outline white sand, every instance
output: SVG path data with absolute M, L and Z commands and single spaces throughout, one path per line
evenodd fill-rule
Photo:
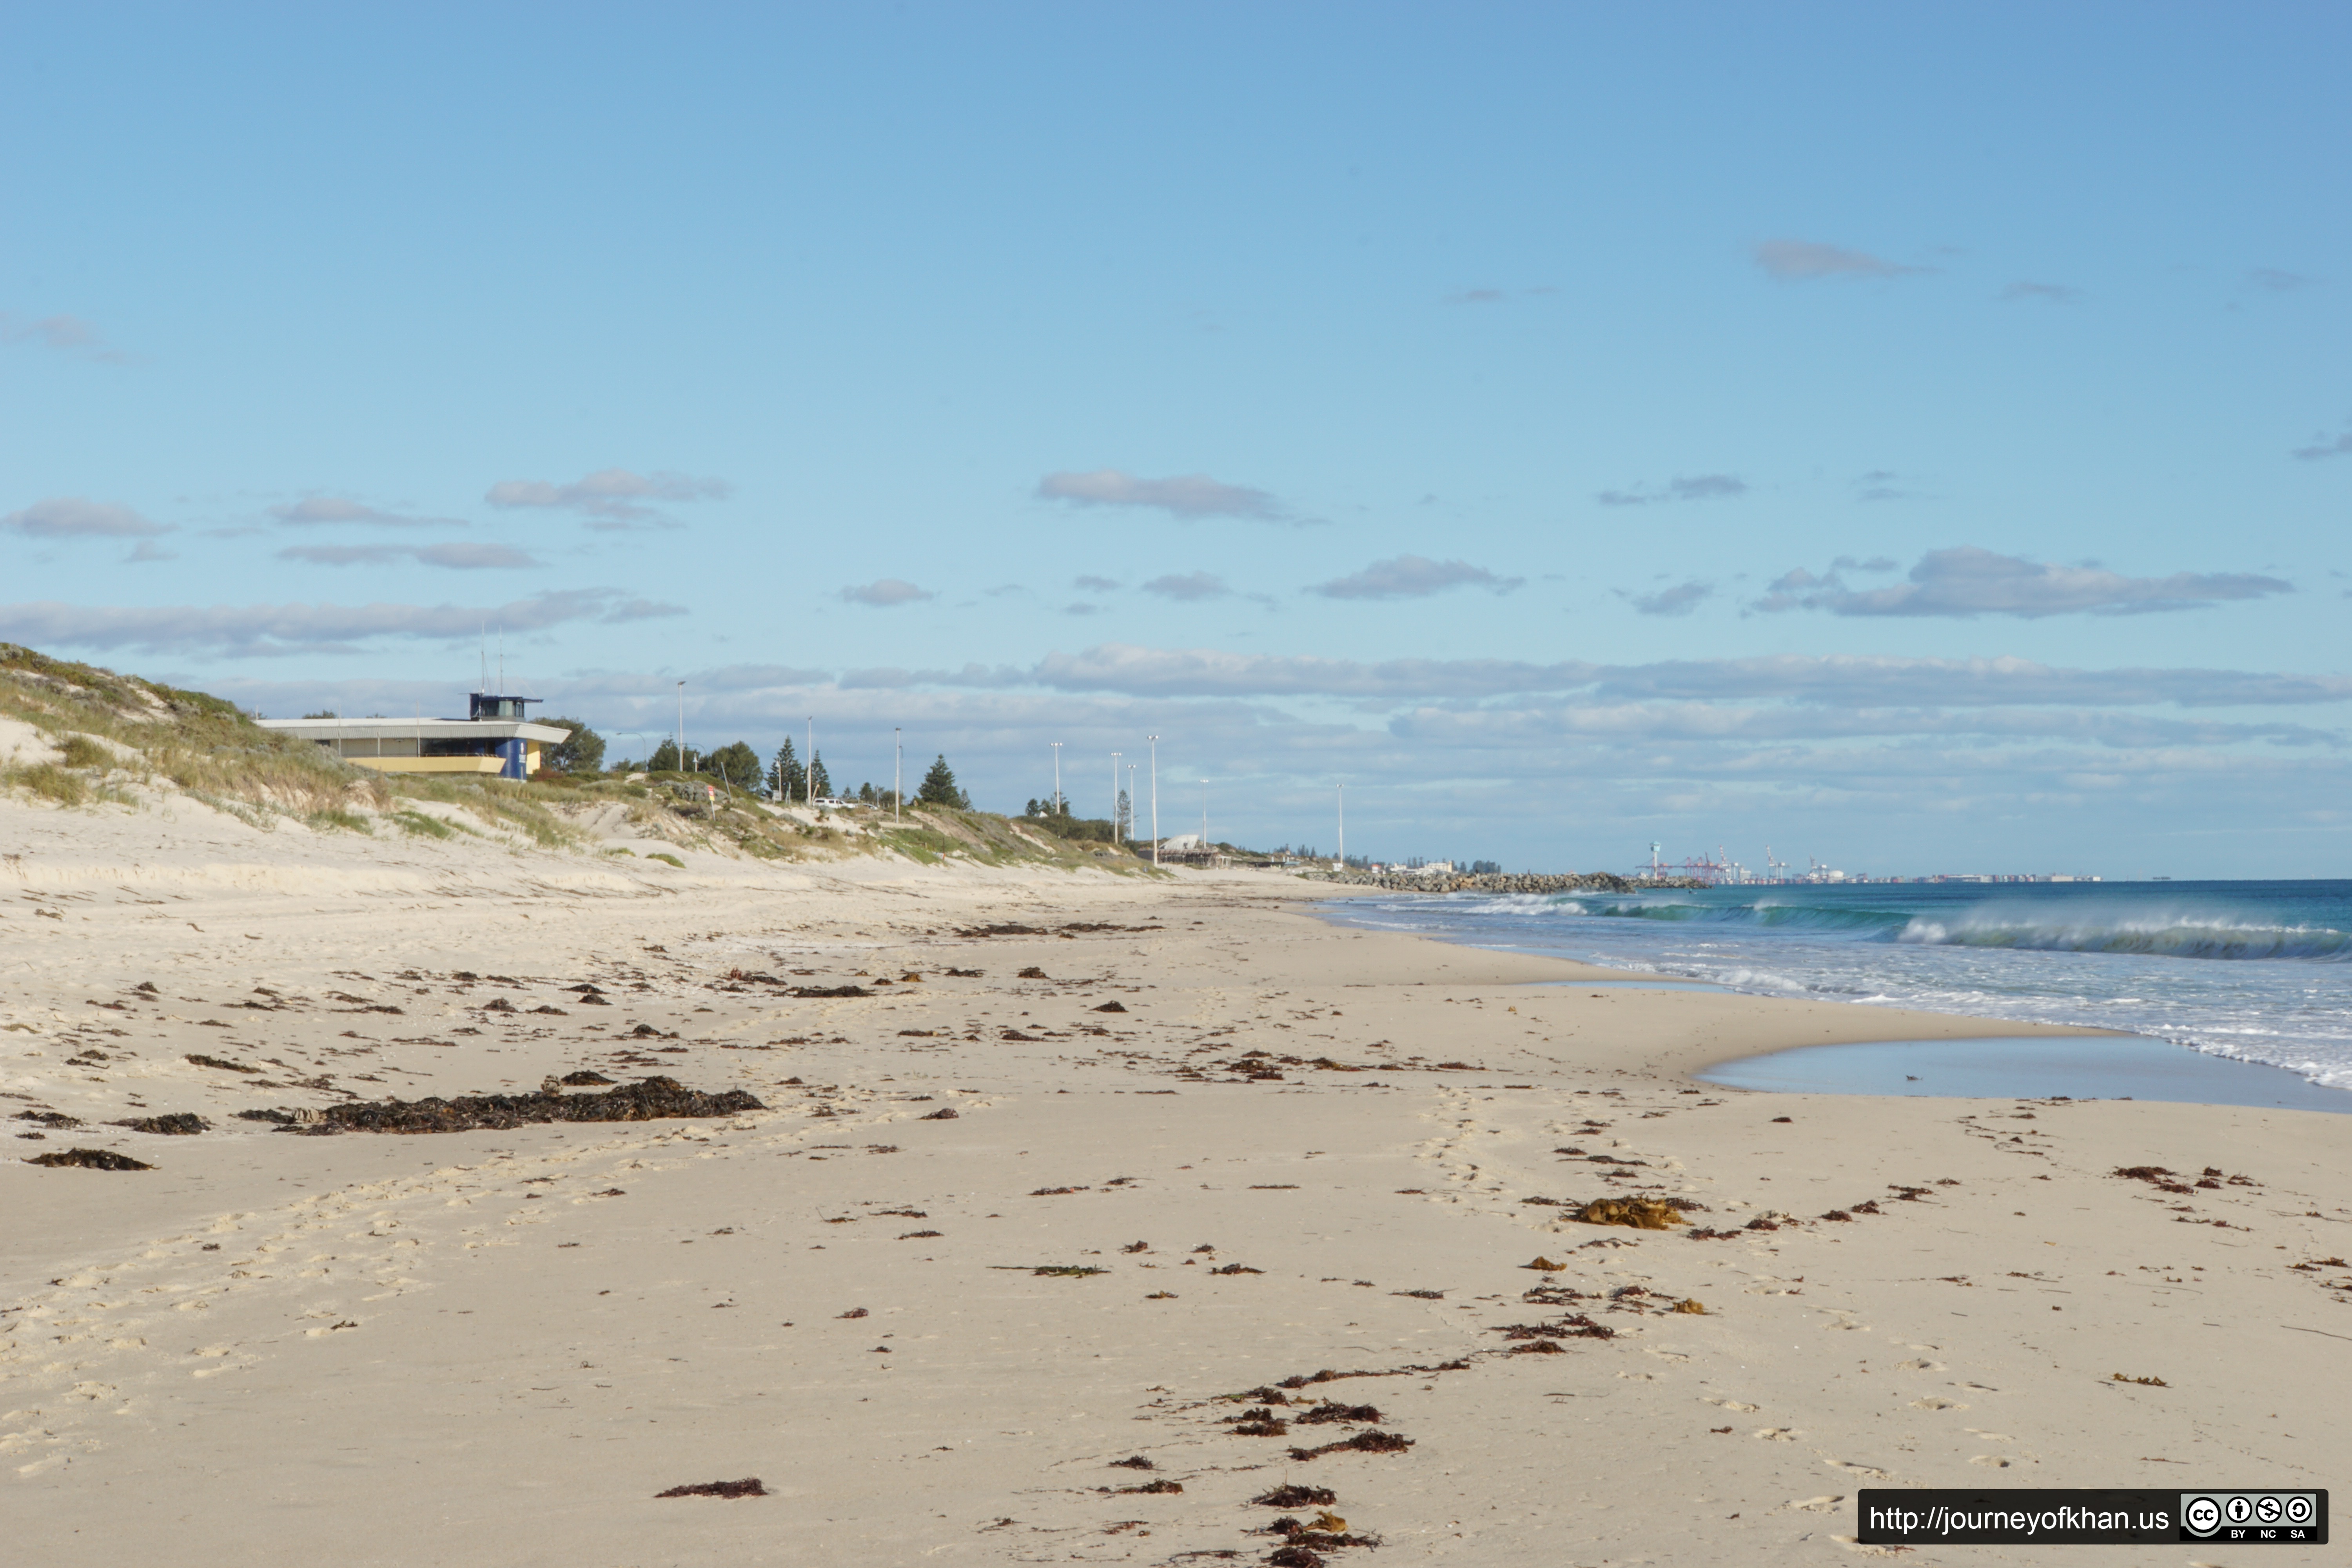
M 2346 1121 L 2319 1114 L 2181 1106 L 1764 1096 L 1695 1087 L 1695 1067 L 1787 1044 L 1983 1032 L 1981 1021 L 1698 994 L 1527 986 L 1599 972 L 1324 926 L 1275 878 L 1187 876 L 1171 884 L 864 862 L 781 868 L 689 853 L 685 872 L 634 860 L 253 829 L 187 806 L 179 817 L 0 807 L 0 1114 L 37 1106 L 91 1121 L 6 1149 L 119 1148 L 157 1167 L 127 1173 L 0 1163 L 0 1525 L 10 1563 L 616 1564 L 1262 1561 L 1278 1542 L 1249 1499 L 1283 1481 L 1332 1487 L 1348 1527 L 1386 1543 L 1328 1555 L 1376 1564 L 1841 1562 L 1861 1485 L 2329 1485 L 2352 1443 L 2340 1401 L 2352 1268 L 2290 1266 L 2347 1254 Z M 753 1091 L 772 1109 L 733 1119 L 402 1136 L 299 1137 L 227 1117 L 236 1108 L 519 1089 L 581 1066 Z M 1728 1240 L 1580 1225 L 1527 1196 L 1578 1200 L 1646 1188 L 1688 1197 Z M 1286 1436 L 1231 1436 L 1223 1395 L 1324 1369 L 1462 1366 L 1293 1390 Z M 1919 1562 L 2190 1562 L 2180 1551 L 1967 1548 L 1911 1554 Z M 864 1000 L 793 999 L 723 980 L 739 967 L 811 985 L 923 974 Z M 1499 1330 L 1581 1311 L 1616 1333 L 1519 1356 Z M 2147 1163 L 2251 1178 L 2179 1195 L 2108 1173 Z M 184 1110 L 215 1121 L 201 1137 L 161 1138 L 96 1123 Z M 999 921 L 1159 928 L 967 940 L 957 929 Z M 1368 1429 L 1410 1436 L 1407 1452 L 1286 1456 Z M 1380 1426 L 1297 1422 L 1317 1395 L 1379 1407 Z M 767 1498 L 655 1500 L 666 1487 L 748 1477 Z M 1229 1065 L 1252 1049 L 1294 1058 L 1277 1081 L 1238 1081 Z M 625 1070 L 614 1038 L 639 1022 L 669 1033 Z M 262 1064 L 268 1086 L 184 1061 L 189 1051 Z M 1590 1295 L 1567 1306 L 1521 1300 L 1543 1283 Z M 1093 1278 L 1036 1277 L 1034 1264 L 1102 1268 Z M 1741 1229 L 1783 1209 L 1803 1225 Z

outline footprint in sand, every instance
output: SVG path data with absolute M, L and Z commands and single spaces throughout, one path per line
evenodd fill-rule
M 1969 1406 L 1955 1402 L 1930 1396 L 1913 1401 L 1910 1407 L 1922 1411 L 1965 1410 Z
M 1832 1494 L 1803 1500 L 1793 1500 L 1783 1505 L 1780 1511 L 1804 1511 L 1819 1513 L 1828 1513 L 1837 1511 L 1845 1500 L 1844 1494 Z
M 1786 1428 L 1763 1428 L 1751 1432 L 1751 1436 L 1758 1439 L 1784 1442 L 1792 1442 L 1797 1435 L 1795 1429 Z
M 2011 1468 L 2011 1462 L 2009 1458 L 1994 1456 L 1974 1456 L 1968 1462 L 1973 1465 L 1989 1468 Z
M 1875 1467 L 1853 1462 L 1827 1459 L 1826 1463 L 1832 1468 L 1867 1479 L 1883 1481 L 1894 1479 L 1893 1473 Z
M 1897 1370 L 1930 1372 L 1939 1372 L 1948 1369 L 1945 1363 L 1923 1358 L 1917 1358 L 1897 1363 Z
M 1859 1542 L 1856 1537 L 1837 1535 L 1831 1538 L 1850 1552 L 1868 1557 L 1891 1558 L 1910 1551 L 1909 1546 L 1885 1547 Z
M 1759 1405 L 1727 1399 L 1721 1399 L 1709 1397 L 1706 1402 L 1730 1411 L 1744 1413 L 1753 1413 L 1760 1409 Z
M 2015 1441 L 2013 1437 L 2008 1435 L 1973 1428 L 1965 1428 L 1967 1432 L 1986 1441 L 2006 1443 Z

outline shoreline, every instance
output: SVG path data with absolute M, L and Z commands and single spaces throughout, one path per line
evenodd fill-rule
M 161 911 L 129 896 L 63 902 L 64 920 L 11 918 L 8 1014 L 41 1032 L 0 1034 L 0 1090 L 86 1121 L 18 1153 L 80 1141 L 137 1152 L 144 1173 L 0 1166 L 0 1479 L 24 1552 L 64 1558 L 101 1525 L 114 1552 L 198 1563 L 307 1561 L 324 1532 L 361 1568 L 412 1563 L 1171 1560 L 1188 1551 L 1268 1556 L 1271 1485 L 1328 1486 L 1349 1531 L 1381 1538 L 1378 1563 L 1807 1563 L 1842 1554 L 1858 1486 L 2284 1484 L 2343 1468 L 2352 1419 L 2314 1404 L 2304 1361 L 2352 1295 L 2295 1264 L 2344 1254 L 2352 1203 L 2337 1124 L 2316 1113 L 2107 1100 L 2077 1104 L 1742 1092 L 1692 1081 L 1708 1061 L 1902 1028 L 1958 1038 L 1977 1021 L 1810 1002 L 1572 984 L 1620 976 L 1573 963 L 1332 924 L 1275 878 L 1187 874 L 1168 883 L 909 867 L 697 865 L 688 890 L 596 899 L 463 884 L 448 850 L 396 847 L 409 866 L 444 866 L 439 902 L 301 881 L 310 858 L 365 869 L 383 846 L 241 844 L 281 885 L 221 877 Z M 753 1093 L 766 1109 L 724 1119 L 311 1139 L 232 1119 L 237 1106 L 508 1092 L 580 1068 Z M 1566 1206 L 1612 1194 L 1694 1205 L 1669 1231 L 1578 1224 Z M 126 1110 L 202 1112 L 215 1130 L 173 1139 L 105 1125 Z M 665 1489 L 751 1476 L 765 1498 L 656 1500 Z M 184 1063 L 189 1051 L 268 1065 L 268 1082 Z M 1600 1440 L 1612 1459 L 1565 1483 L 1556 1459 Z M 2110 1172 L 2157 1164 L 2189 1174 L 2179 1194 Z M 1406 1446 L 1287 1457 L 1369 1432 Z M 1627 1484 L 1671 1489 L 1672 1509 L 1628 1505 Z M 1253 1437 L 1231 1420 L 1255 1407 L 1289 1431 Z
M 2179 1103 L 2260 1104 L 2352 1113 L 2352 1089 L 2321 1083 L 2281 1064 L 2224 1055 L 2182 1042 L 2126 1029 L 2007 1019 L 1980 1014 L 1942 1013 L 1929 1009 L 1836 1001 L 1829 1005 L 1866 1009 L 1871 1016 L 1898 1020 L 1895 1027 L 1874 1032 L 1857 1032 L 1846 1038 L 1796 1042 L 1726 1057 L 1687 1070 L 1694 1079 L 1728 1087 L 1729 1080 L 1708 1075 L 1764 1057 L 1816 1046 L 1895 1046 L 1955 1038 L 1973 1038 L 1991 1042 L 2068 1036 L 2130 1040 L 2183 1054 L 2193 1063 L 2210 1063 L 2258 1074 L 2285 1074 L 2294 1086 L 2272 1098 L 2175 1100 Z M 1605 985 L 1639 986 L 1648 980 L 1660 991 L 1711 992 L 1770 1003 L 1805 1000 L 1738 989 L 1721 983 L 1652 971 L 1609 970 Z M 2200 1069 L 2192 1066 L 2153 1075 L 2126 1071 L 2111 1078 L 2107 1092 L 2087 1098 L 2152 1098 L 2121 1091 L 2199 1075 Z M 1543 957 L 1541 951 L 1524 944 L 1489 945 L 1454 932 L 1433 931 L 1408 933 L 1451 945 Z M 1914 1019 L 1948 1018 L 1978 1026 L 1965 1032 L 1921 1028 Z M 2314 1095 L 2343 1095 L 2341 1110 Z M 1860 1094 L 1868 1090 L 1822 1087 L 1820 1092 Z M 2056 1069 L 2070 1075 L 2078 1069 L 2062 1061 Z M 1824 1082 L 1830 1075 L 1817 1070 L 1812 1076 Z M 1986 1098 L 1983 1092 L 1953 1098 Z M 1774 1088 L 1764 1092 L 1795 1092 Z

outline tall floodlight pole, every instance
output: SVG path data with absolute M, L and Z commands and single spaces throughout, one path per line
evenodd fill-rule
M 901 738 L 902 729 L 894 726 L 894 761 L 893 789 L 894 822 L 902 820 L 902 762 L 903 749 Z
M 1202 826 L 1201 835 L 1203 852 L 1207 852 L 1209 844 L 1208 814 L 1208 794 L 1209 781 L 1205 778 L 1200 781 L 1202 790 Z
M 1137 764 L 1126 764 L 1127 779 L 1129 840 L 1131 844 L 1135 804 L 1133 800 L 1133 776 Z
M 1341 870 L 1347 867 L 1344 846 L 1344 783 L 1338 786 L 1339 860 Z
M 1111 754 L 1111 781 L 1113 784 L 1113 794 L 1111 816 L 1113 830 L 1113 842 L 1115 846 L 1120 842 L 1119 804 L 1118 799 L 1119 768 L 1122 753 L 1115 750 Z
M 1059 752 L 1063 742 L 1050 742 L 1054 752 L 1055 780 L 1055 791 L 1054 795 L 1055 814 L 1057 817 L 1062 815 L 1062 795 L 1059 767 Z
M 1157 819 L 1156 747 L 1157 734 L 1148 736 L 1150 746 L 1150 801 L 1151 832 L 1153 846 L 1153 861 L 1156 866 L 1160 864 L 1160 837 Z
M 685 772 L 685 751 L 683 738 L 683 723 L 682 708 L 683 689 L 686 683 L 683 679 L 677 681 L 677 753 L 676 765 L 678 771 Z
M 812 715 L 807 718 L 807 740 L 808 747 L 807 759 L 803 765 L 803 784 L 804 805 L 813 805 L 814 770 L 815 752 L 814 742 L 814 720 Z

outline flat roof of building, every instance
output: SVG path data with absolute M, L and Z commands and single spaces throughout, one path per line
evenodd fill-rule
M 562 742 L 572 732 L 565 728 L 520 720 L 466 720 L 373 716 L 362 718 L 257 720 L 260 727 L 320 741 L 403 739 L 430 737 L 518 738 L 545 743 Z

